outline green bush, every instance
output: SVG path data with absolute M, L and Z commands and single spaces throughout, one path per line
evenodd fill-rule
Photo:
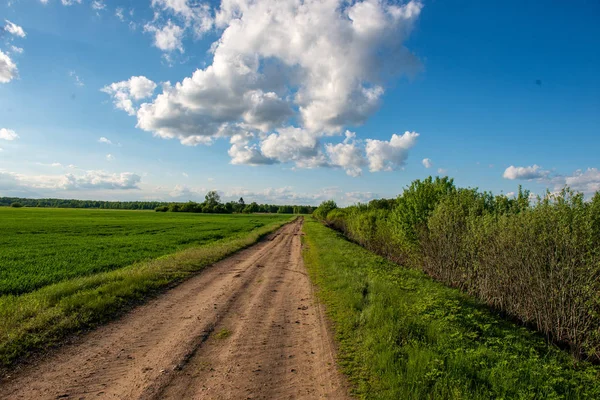
M 492 307 L 535 327 L 550 339 L 568 345 L 578 357 L 588 356 L 600 360 L 600 234 L 600 192 L 587 203 L 581 195 L 565 189 L 559 194 L 549 194 L 530 205 L 529 192 L 521 189 L 515 199 L 470 189 L 456 188 L 450 178 L 431 178 L 415 181 L 392 204 L 381 201 L 330 211 L 324 219 L 327 224 L 341 231 L 350 239 L 398 263 L 423 270 L 436 279 L 474 295 Z
M 14 208 L 20 208 L 24 206 L 22 204 L 17 202 L 12 202 L 10 206 Z

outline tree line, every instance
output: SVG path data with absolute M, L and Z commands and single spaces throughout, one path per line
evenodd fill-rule
M 577 357 L 600 360 L 600 191 L 587 202 L 582 194 L 565 188 L 559 193 L 548 193 L 531 201 L 529 192 L 521 189 L 514 198 L 455 186 L 452 178 L 430 178 L 423 180 L 416 180 L 395 199 L 375 200 L 341 209 L 332 201 L 323 202 L 314 213 L 315 217 L 345 234 L 348 238 L 401 265 L 422 270 L 435 279 L 475 296 L 495 309 L 539 330 L 550 340 L 569 347 Z
M 0 197 L 0 206 L 23 207 L 70 208 L 112 209 L 125 210 L 154 210 L 158 212 L 184 212 L 207 213 L 268 213 L 291 214 L 310 214 L 317 208 L 313 206 L 260 204 L 254 202 L 246 204 L 242 197 L 238 201 L 222 202 L 217 191 L 209 191 L 205 197 L 205 201 L 200 203 L 190 201 L 186 202 L 135 201 L 108 201 L 47 198 L 39 199 L 33 199 L 13 197 Z

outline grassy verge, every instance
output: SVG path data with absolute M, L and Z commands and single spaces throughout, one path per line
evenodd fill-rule
M 471 297 L 434 281 L 421 272 L 400 267 L 348 241 L 340 234 L 311 219 L 305 219 L 305 238 L 304 259 L 310 275 L 334 323 L 336 338 L 340 346 L 339 359 L 343 370 L 353 383 L 355 392 L 360 398 L 391 399 L 600 399 L 600 367 L 576 360 L 567 353 L 546 342 L 539 334 L 502 319 Z
M 264 236 L 280 227 L 292 219 L 274 222 L 247 233 L 242 233 L 199 247 L 189 248 L 173 254 L 112 271 L 76 278 L 51 285 L 24 295 L 8 295 L 0 297 L 0 375 L 16 362 L 29 356 L 33 353 L 57 344 L 69 335 L 94 327 L 113 318 L 161 289 L 180 281 L 209 265 L 239 250 L 255 243 Z

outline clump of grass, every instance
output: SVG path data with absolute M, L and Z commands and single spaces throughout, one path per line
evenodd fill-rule
M 319 296 L 326 305 L 328 314 L 334 323 L 336 338 L 339 344 L 339 363 L 354 385 L 355 394 L 361 398 L 394 399 L 589 399 L 600 398 L 600 367 L 577 360 L 567 353 L 548 343 L 540 334 L 507 321 L 491 312 L 484 304 L 464 293 L 436 282 L 419 270 L 403 268 L 348 241 L 340 234 L 314 221 L 305 220 L 304 259 L 312 280 L 317 284 Z
M 157 259 L 135 264 L 112 271 L 72 279 L 57 283 L 23 295 L 6 295 L 0 297 L 0 374 L 17 361 L 28 357 L 33 353 L 58 343 L 68 335 L 89 329 L 113 318 L 117 315 L 162 289 L 182 280 L 223 258 L 258 241 L 262 237 L 290 221 L 289 217 L 262 226 L 248 233 L 244 232 L 203 246 L 189 248 Z
M 231 336 L 232 332 L 228 329 L 226 328 L 224 328 L 215 334 L 215 337 L 218 339 L 225 339 Z

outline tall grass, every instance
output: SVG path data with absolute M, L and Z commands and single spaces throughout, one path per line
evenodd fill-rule
M 600 360 L 600 193 L 588 201 L 582 195 L 566 189 L 556 194 L 549 194 L 530 204 L 528 192 L 522 191 L 513 199 L 471 189 L 456 188 L 451 179 L 430 178 L 424 181 L 416 181 L 392 202 L 378 202 L 329 211 L 325 221 L 358 243 L 398 263 L 423 270 L 439 281 L 474 295 L 492 307 L 537 329 L 549 339 L 569 347 L 577 357 Z

